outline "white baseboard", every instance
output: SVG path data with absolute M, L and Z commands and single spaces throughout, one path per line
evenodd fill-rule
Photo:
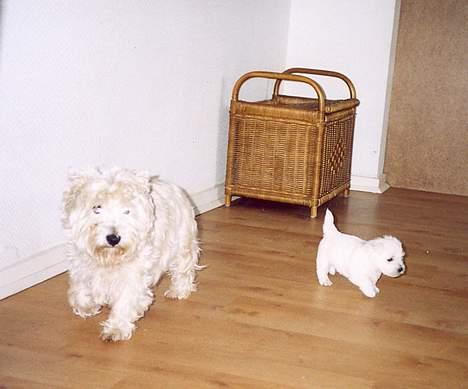
M 0 270 L 0 300 L 46 280 L 68 270 L 68 262 L 66 258 L 66 244 L 60 244 L 41 252 L 12 264 Z M 193 202 L 195 210 L 197 215 L 221 206 L 224 204 L 224 183 L 219 183 L 213 187 L 190 196 Z M 362 191 L 376 193 L 382 193 L 390 187 L 385 181 L 384 175 L 379 178 L 356 176 L 352 176 L 351 181 L 351 190 Z
M 359 176 L 354 176 L 354 174 L 351 178 L 351 190 L 368 192 L 373 193 L 382 193 L 391 187 L 387 183 L 385 179 L 385 175 L 381 175 L 379 178 Z
M 49 249 L 20 260 L 0 270 L 0 300 L 26 289 L 68 270 L 68 262 L 66 258 L 66 244 L 59 244 Z M 197 215 L 208 211 L 223 205 L 224 203 L 224 183 L 220 183 L 213 187 L 190 196 L 193 202 L 195 210 Z
M 68 266 L 65 253 L 65 244 L 60 244 L 49 249 L 28 257 L 0 270 L 0 300 L 30 287 L 50 278 L 66 271 Z
M 198 193 L 192 194 L 190 196 L 194 205 L 196 215 L 198 215 L 221 206 L 224 204 L 224 183 L 219 183 L 213 187 Z

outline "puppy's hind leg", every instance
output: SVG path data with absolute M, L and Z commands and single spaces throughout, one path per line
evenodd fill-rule
M 318 280 L 321 286 L 330 286 L 334 283 L 329 279 L 328 275 L 330 266 L 323 252 L 323 250 L 320 245 L 319 247 L 316 262 L 316 271 Z M 333 275 L 334 273 L 334 268 L 333 270 Z

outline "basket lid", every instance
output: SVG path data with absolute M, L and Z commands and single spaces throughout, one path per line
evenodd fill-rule
M 283 106 L 298 109 L 312 110 L 314 111 L 318 110 L 318 100 L 313 98 L 309 98 L 294 96 L 278 95 L 271 100 L 267 100 L 261 103 L 273 104 L 277 106 Z M 337 100 L 325 99 L 325 113 L 332 113 L 357 107 L 360 103 L 358 99 L 345 99 Z
M 279 118 L 283 118 L 305 121 L 315 121 L 319 120 L 318 99 L 290 96 L 278 95 L 272 99 L 254 102 L 240 101 L 231 101 L 231 114 L 254 115 L 258 115 Z M 326 100 L 325 109 L 325 114 L 330 114 L 351 109 L 359 105 L 359 99 L 348 99 L 344 100 Z

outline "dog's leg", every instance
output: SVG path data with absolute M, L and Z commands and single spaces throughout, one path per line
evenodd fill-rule
M 330 286 L 334 283 L 329 279 L 328 275 L 329 271 L 329 267 L 330 267 L 328 262 L 324 256 L 323 252 L 320 246 L 319 246 L 316 263 L 316 269 L 317 277 L 321 286 Z
M 363 292 L 363 294 L 370 298 L 374 298 L 380 290 L 369 280 L 365 280 L 367 281 L 361 281 L 361 282 L 357 284 L 362 292 Z
M 317 275 L 320 285 L 325 286 L 330 286 L 334 283 L 329 279 L 327 272 L 321 272 L 317 271 Z
M 134 322 L 142 317 L 153 301 L 153 294 L 150 288 L 134 284 L 123 288 L 119 297 L 112 305 L 111 312 L 108 319 L 100 324 L 103 326 L 101 334 L 101 339 L 115 341 L 126 340 L 130 339 L 136 327 Z
M 169 267 L 169 272 L 171 279 L 171 283 L 169 289 L 164 293 L 164 297 L 176 299 L 185 299 L 189 297 L 189 295 L 197 289 L 196 278 L 196 270 L 200 270 L 204 267 L 197 265 L 199 252 L 200 251 L 198 243 L 196 239 L 193 239 L 187 244 L 186 249 L 181 250 L 178 257 L 173 260 Z
M 94 301 L 92 294 L 90 290 L 84 283 L 78 282 L 71 280 L 70 287 L 68 293 L 68 297 L 69 303 L 72 308 L 74 313 L 79 316 L 83 318 L 91 317 L 98 314 L 101 310 L 101 306 Z
M 195 270 L 194 268 L 184 272 L 176 271 L 170 271 L 171 283 L 170 287 L 164 294 L 165 297 L 175 299 L 184 299 L 188 298 L 192 291 L 196 291 L 195 274 Z

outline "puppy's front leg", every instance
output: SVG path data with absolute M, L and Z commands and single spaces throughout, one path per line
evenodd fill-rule
M 361 281 L 358 285 L 360 289 L 364 294 L 365 295 L 370 298 L 374 298 L 380 290 L 369 280 L 364 280 L 366 281 Z
M 103 327 L 101 334 L 101 339 L 114 341 L 127 340 L 131 338 L 136 327 L 134 322 L 138 320 L 150 306 L 153 300 L 153 293 L 149 287 L 124 286 L 118 298 L 113 302 L 109 318 L 101 324 Z

